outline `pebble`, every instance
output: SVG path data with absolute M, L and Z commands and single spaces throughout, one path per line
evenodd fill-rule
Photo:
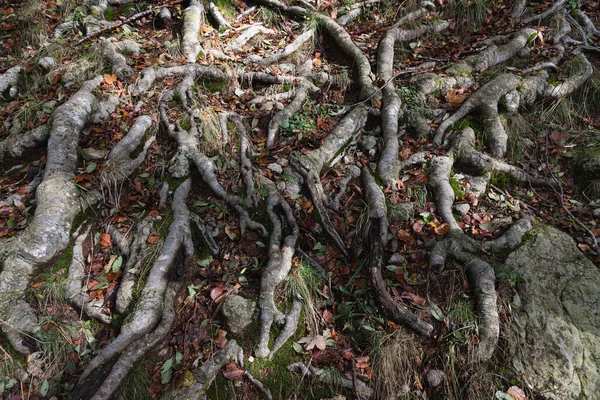
M 282 174 L 283 173 L 283 169 L 281 165 L 276 163 L 271 163 L 267 165 L 267 168 L 274 172 L 278 174 Z

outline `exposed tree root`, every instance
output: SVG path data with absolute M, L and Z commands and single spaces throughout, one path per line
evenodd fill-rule
M 172 76 L 185 75 L 189 75 L 193 76 L 193 80 L 202 79 L 206 79 L 219 80 L 223 81 L 229 79 L 226 73 L 218 69 L 196 64 L 192 64 L 190 65 L 183 65 L 171 67 L 149 67 L 143 70 L 132 92 L 133 95 L 140 95 L 147 92 L 151 87 L 155 80 Z
M 183 267 L 194 253 L 194 248 L 191 238 L 190 223 L 190 214 L 185 205 L 185 201 L 191 186 L 191 180 L 188 179 L 178 187 L 174 194 L 172 209 L 174 218 L 169 228 L 169 233 L 149 274 L 139 300 L 129 318 L 122 327 L 119 336 L 92 359 L 80 378 L 80 384 L 87 377 L 105 364 L 125 351 L 132 344 L 153 331 L 162 317 L 165 294 L 169 282 L 174 274 L 178 274 L 177 269 Z
M 91 226 L 86 226 L 82 225 L 79 229 L 83 232 L 75 232 L 75 241 L 73 247 L 73 257 L 69 267 L 67 279 L 65 283 L 65 294 L 74 305 L 88 316 L 96 319 L 106 324 L 110 323 L 111 317 L 103 312 L 104 302 L 102 299 L 90 299 L 87 290 L 87 285 L 89 282 L 89 276 L 86 272 L 86 265 L 85 254 L 83 248 L 84 243 L 88 238 Z
M 444 21 L 428 26 L 424 25 L 417 28 L 408 30 L 400 27 L 407 20 L 413 21 L 427 12 L 427 8 L 422 8 L 407 14 L 397 22 L 392 28 L 387 31 L 379 45 L 378 52 L 377 77 L 386 82 L 382 90 L 382 106 L 381 115 L 384 145 L 378 162 L 378 172 L 384 184 L 393 186 L 399 177 L 398 153 L 399 149 L 398 138 L 398 119 L 401 103 L 393 82 L 393 72 L 394 46 L 399 43 L 413 40 L 429 32 L 438 32 L 448 27 L 448 23 Z
M 290 44 L 288 45 L 280 52 L 264 58 L 256 55 L 251 55 L 247 57 L 248 61 L 262 65 L 268 66 L 279 62 L 285 58 L 291 55 L 297 51 L 306 43 L 312 39 L 314 35 L 314 29 L 309 29 L 304 32 L 299 36 Z
M 178 143 L 178 153 L 175 155 L 171 170 L 173 176 L 178 177 L 186 176 L 189 172 L 189 163 L 192 162 L 201 174 L 203 180 L 219 198 L 221 198 L 226 204 L 237 212 L 240 218 L 240 230 L 243 236 L 247 228 L 259 231 L 263 236 L 267 235 L 266 229 L 260 224 L 251 219 L 246 209 L 240 205 L 240 200 L 238 196 L 228 194 L 218 181 L 214 162 L 199 150 L 201 146 L 199 140 L 201 133 L 201 128 L 197 121 L 197 115 L 190 115 L 190 123 L 191 127 L 187 130 L 183 130 L 178 124 L 176 127 L 169 123 L 167 112 L 169 102 L 173 97 L 174 91 L 167 91 L 163 96 L 159 107 L 161 116 L 161 120 L 168 133 Z
M 327 200 L 320 179 L 320 174 L 324 166 L 333 160 L 338 154 L 342 153 L 349 144 L 354 141 L 366 122 L 368 112 L 369 108 L 363 105 L 359 105 L 347 114 L 324 141 L 321 147 L 306 154 L 293 153 L 289 155 L 290 164 L 303 178 L 303 180 L 309 190 L 315 208 L 319 214 L 323 228 L 341 254 L 347 257 L 348 253 L 343 241 L 335 229 L 332 224 L 325 206 Z
M 147 240 L 151 233 L 153 222 L 153 217 L 145 217 L 136 226 L 132 236 L 131 243 L 128 249 L 127 256 L 127 260 L 122 269 L 122 276 L 115 302 L 116 311 L 121 314 L 125 313 L 130 304 L 133 294 L 134 286 L 143 262 L 146 256 L 148 247 Z
M 246 188 L 245 205 L 249 207 L 255 207 L 257 204 L 257 200 L 254 191 L 254 185 L 252 163 L 251 159 L 252 155 L 251 143 L 248 137 L 246 129 L 240 116 L 234 113 L 228 113 L 228 117 L 235 126 L 240 138 L 240 166 L 242 179 Z
M 123 41 L 113 42 L 107 41 L 103 46 L 102 55 L 105 60 L 111 65 L 113 73 L 121 80 L 127 82 L 133 75 L 133 69 L 127 64 L 126 59 L 123 54 L 139 55 L 140 49 L 138 44 L 131 40 L 121 40 Z
M 394 299 L 388 292 L 381 270 L 383 262 L 383 249 L 387 241 L 388 229 L 387 214 L 387 210 L 383 193 L 369 170 L 365 167 L 362 172 L 362 181 L 365 191 L 369 214 L 369 223 L 365 231 L 370 247 L 369 258 L 370 256 L 370 275 L 379 301 L 393 318 L 414 330 L 424 335 L 429 336 L 433 331 L 433 326 L 428 323 L 412 312 L 400 302 Z
M 49 124 L 44 124 L 25 132 L 16 132 L 11 134 L 0 142 L 0 162 L 4 161 L 5 157 L 17 158 L 23 155 L 27 150 L 41 145 L 47 141 L 50 131 Z
M 373 395 L 373 390 L 360 380 L 358 379 L 354 380 L 354 382 L 342 376 L 337 372 L 332 370 L 328 371 L 309 365 L 308 366 L 301 362 L 291 364 L 287 367 L 288 371 L 295 373 L 306 379 L 311 379 L 326 384 L 355 390 L 358 399 L 363 400 L 370 399 Z
M 217 25 L 217 29 L 220 30 L 227 28 L 231 28 L 231 26 L 223 16 L 216 5 L 211 1 L 209 4 L 209 11 L 211 15 L 215 21 Z
M 2 247 L 0 255 L 0 262 L 3 268 L 0 274 L 0 315 L 4 331 L 14 348 L 19 352 L 29 353 L 28 347 L 22 343 L 21 333 L 31 334 L 38 321 L 30 307 L 22 298 L 33 274 L 40 266 L 47 263 L 66 247 L 69 241 L 69 234 L 74 219 L 81 209 L 79 192 L 73 180 L 77 164 L 79 134 L 91 115 L 96 99 L 91 92 L 103 81 L 101 76 L 84 83 L 79 91 L 53 112 L 48 146 L 48 154 L 43 179 L 36 192 L 37 209 L 32 221 L 18 239 Z
M 234 361 L 238 364 L 243 367 L 244 363 L 243 349 L 238 344 L 235 340 L 230 340 L 225 348 L 218 351 L 211 357 L 199 368 L 193 371 L 195 382 L 189 386 L 166 392 L 161 396 L 161 400 L 202 400 L 207 399 L 206 392 L 214 380 L 221 369 L 229 362 Z
M 12 99 L 17 95 L 18 91 L 17 86 L 19 74 L 21 73 L 22 69 L 20 66 L 16 66 L 9 69 L 3 74 L 0 77 L 0 97 L 4 100 L 8 101 Z
M 188 63 L 195 63 L 198 55 L 202 49 L 198 39 L 200 28 L 204 20 L 204 6 L 197 0 L 191 0 L 184 12 L 181 45 L 182 54 L 187 58 Z
M 269 259 L 266 267 L 262 274 L 258 305 L 260 309 L 260 338 L 255 354 L 257 358 L 264 358 L 269 356 L 270 352 L 268 346 L 270 330 L 273 322 L 278 323 L 285 321 L 287 330 L 292 332 L 285 333 L 285 328 L 280 334 L 281 339 L 276 343 L 280 346 L 294 333 L 297 323 L 298 307 L 302 307 L 295 304 L 290 312 L 290 318 L 286 319 L 284 314 L 276 308 L 274 298 L 276 289 L 288 275 L 290 271 L 299 229 L 293 216 L 291 208 L 283 199 L 272 182 L 266 179 L 262 179 L 269 192 L 267 206 L 267 212 L 273 225 L 269 246 Z

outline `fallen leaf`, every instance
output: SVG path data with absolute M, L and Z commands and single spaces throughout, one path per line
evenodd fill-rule
M 243 377 L 244 373 L 244 370 L 239 367 L 234 361 L 231 361 L 231 362 L 227 364 L 224 371 L 223 372 L 224 377 L 229 380 L 239 380 Z
M 311 350 L 315 348 L 316 347 L 321 350 L 324 350 L 326 347 L 326 338 L 320 335 L 310 335 L 305 337 L 304 337 L 299 340 L 298 343 L 303 344 L 306 350 Z
M 228 342 L 228 340 L 226 337 L 227 333 L 225 330 L 219 329 L 217 332 L 217 336 L 214 340 L 215 345 L 219 348 L 221 349 L 225 348 Z
M 449 224 L 445 223 L 439 225 L 434 228 L 434 231 L 437 236 L 441 236 L 444 235 L 449 232 L 450 226 L 449 228 Z
M 151 244 L 156 244 L 160 239 L 160 233 L 156 232 L 152 233 L 147 240 L 148 243 Z
M 117 81 L 117 77 L 116 74 L 108 75 L 110 74 L 104 74 L 104 83 L 106 83 L 108 85 L 112 85 Z
M 334 321 L 334 315 L 328 310 L 324 310 L 322 316 L 326 323 L 332 324 Z
M 103 247 L 109 247 L 112 245 L 111 236 L 107 233 L 104 233 L 100 234 L 100 245 Z
M 513 386 L 508 389 L 507 393 L 514 399 L 512 400 L 526 400 L 526 396 L 523 390 L 516 386 Z

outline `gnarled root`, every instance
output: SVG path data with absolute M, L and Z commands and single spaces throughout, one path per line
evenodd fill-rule
M 135 42 L 131 40 L 124 40 L 117 42 L 111 42 L 107 41 L 103 46 L 102 55 L 105 60 L 111 65 L 113 73 L 122 81 L 127 82 L 134 74 L 133 69 L 127 64 L 125 56 L 122 54 L 139 55 L 140 49 L 139 45 Z
M 141 270 L 142 264 L 147 253 L 146 251 L 148 246 L 147 240 L 151 233 L 153 222 L 153 217 L 146 217 L 137 224 L 133 235 L 131 243 L 128 249 L 128 255 L 127 260 L 122 270 L 123 272 L 115 302 L 116 310 L 118 313 L 123 314 L 129 306 L 133 295 L 133 290 L 138 274 L 137 272 Z
M 225 348 L 218 351 L 211 357 L 199 368 L 193 371 L 195 381 L 192 385 L 172 390 L 165 393 L 159 398 L 162 400 L 203 400 L 207 399 L 206 394 L 207 391 L 221 369 L 229 362 L 234 361 L 238 364 L 243 367 L 244 361 L 243 350 L 235 340 L 230 340 Z
M 433 331 L 433 326 L 428 323 L 412 312 L 401 303 L 397 301 L 389 294 L 381 271 L 383 259 L 383 248 L 387 240 L 388 231 L 387 212 L 384 195 L 368 168 L 364 168 L 362 172 L 362 179 L 369 211 L 369 223 L 366 233 L 370 246 L 370 272 L 372 281 L 379 301 L 384 307 L 395 319 L 414 330 L 424 335 L 429 336 Z
M 73 304 L 88 316 L 96 319 L 106 324 L 110 323 L 111 317 L 103 312 L 104 300 L 90 299 L 87 290 L 87 284 L 89 281 L 89 277 L 86 273 L 86 268 L 85 256 L 83 248 L 84 243 L 88 238 L 91 226 L 83 224 L 74 235 L 76 239 L 73 246 L 73 255 L 71 263 L 68 270 L 68 275 L 65 284 L 65 294 Z M 84 232 L 79 233 L 80 229 Z
M 23 133 L 19 132 L 11 133 L 10 135 L 0 142 L 0 162 L 3 162 L 5 157 L 17 158 L 23 155 L 28 149 L 33 148 L 43 143 L 47 140 L 50 133 L 50 129 L 49 124 L 44 124 Z
M 523 235 L 531 229 L 531 222 L 526 217 L 517 221 L 500 237 L 494 240 L 479 243 L 461 232 L 455 232 L 436 243 L 430 254 L 430 264 L 433 269 L 440 271 L 444 269 L 446 260 L 449 255 L 466 265 L 468 278 L 475 294 L 477 312 L 481 320 L 480 327 L 481 340 L 474 352 L 472 362 L 484 362 L 490 359 L 498 343 L 499 331 L 499 320 L 497 306 L 497 298 L 495 290 L 495 273 L 492 266 L 475 255 L 481 250 L 498 253 L 514 249 L 521 243 Z
M 169 233 L 161 250 L 148 276 L 139 301 L 129 319 L 123 326 L 118 337 L 106 347 L 95 358 L 91 360 L 81 377 L 80 382 L 97 369 L 102 369 L 102 366 L 124 351 L 133 343 L 154 330 L 161 318 L 165 294 L 169 281 L 170 271 L 185 265 L 194 252 L 189 222 L 190 214 L 186 207 L 185 202 L 191 186 L 191 180 L 188 179 L 178 187 L 174 194 L 173 205 L 172 204 L 174 218 L 169 228 Z
M 22 333 L 32 335 L 37 320 L 31 308 L 23 299 L 25 291 L 34 272 L 41 266 L 46 264 L 67 247 L 71 227 L 74 219 L 81 209 L 79 192 L 73 180 L 77 165 L 79 134 L 91 115 L 96 98 L 91 92 L 103 81 L 101 75 L 87 82 L 66 102 L 54 111 L 51 125 L 46 166 L 42 181 L 36 191 L 37 208 L 32 221 L 19 238 L 0 249 L 0 262 L 2 269 L 0 276 L 0 318 L 4 332 L 15 349 L 23 353 L 29 353 L 28 347 L 22 343 Z
M 299 229 L 293 216 L 292 211 L 287 203 L 280 195 L 275 186 L 271 181 L 264 179 L 263 183 L 269 191 L 267 207 L 267 212 L 273 225 L 269 246 L 269 259 L 266 268 L 262 274 L 261 279 L 260 292 L 258 305 L 260 309 L 260 338 L 255 354 L 257 358 L 266 358 L 270 353 L 268 346 L 270 330 L 273 322 L 279 323 L 283 321 L 285 317 L 276 307 L 274 297 L 277 286 L 286 278 L 290 271 Z M 291 326 L 287 329 L 292 332 L 285 333 L 285 328 L 281 333 L 283 342 L 293 335 L 295 329 L 293 325 L 297 325 L 297 320 L 294 316 L 299 313 L 297 308 L 302 306 L 295 304 L 290 313 L 292 317 L 285 322 Z M 283 344 L 280 339 L 279 347 Z
M 357 379 L 353 381 L 345 378 L 338 373 L 317 368 L 311 365 L 306 365 L 301 362 L 291 364 L 287 367 L 288 371 L 295 373 L 301 376 L 305 379 L 313 379 L 322 383 L 355 390 L 359 400 L 366 400 L 371 398 L 374 394 L 372 389 L 363 382 Z
M 341 120 L 333 131 L 324 141 L 321 147 L 306 154 L 291 153 L 289 158 L 290 164 L 303 178 L 309 190 L 315 208 L 319 214 L 323 228 L 341 254 L 347 256 L 348 254 L 343 241 L 335 229 L 332 224 L 325 206 L 326 200 L 323 188 L 320 181 L 320 174 L 323 167 L 334 159 L 336 155 L 342 153 L 345 149 L 356 137 L 365 125 L 369 108 L 363 105 L 359 105 L 351 111 Z

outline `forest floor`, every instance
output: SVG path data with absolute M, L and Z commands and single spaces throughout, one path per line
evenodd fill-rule
M 72 180 L 82 198 L 98 191 L 98 203 L 71 218 L 68 244 L 32 272 L 24 297 L 39 319 L 30 335 L 36 351 L 22 356 L 8 335 L 0 337 L 0 399 L 69 398 L 92 361 L 122 330 L 128 312 L 117 310 L 117 297 L 125 274 L 134 276 L 131 305 L 143 296 L 143 284 L 174 234 L 171 229 L 180 219 L 178 204 L 201 218 L 200 229 L 184 221 L 180 232 L 191 232 L 197 250 L 189 252 L 184 237 L 172 255 L 185 267 L 170 273 L 173 290 L 173 322 L 153 350 L 137 361 L 112 396 L 118 399 L 156 398 L 172 388 L 191 387 L 198 379 L 192 371 L 235 338 L 245 352 L 245 365 L 230 361 L 208 389 L 208 398 L 263 398 L 265 392 L 243 373 L 247 370 L 278 398 L 324 398 L 359 397 L 343 382 L 365 381 L 381 399 L 394 392 L 401 398 L 458 399 L 508 398 L 520 388 L 533 398 L 537 395 L 509 368 L 507 350 L 517 276 L 503 269 L 503 254 L 485 254 L 495 271 L 499 326 L 499 343 L 485 369 L 472 361 L 481 337 L 475 296 L 463 262 L 449 261 L 441 273 L 430 267 L 433 246 L 456 228 L 440 210 L 439 186 L 432 182 L 432 159 L 448 154 L 448 141 L 433 144 L 409 118 L 397 152 L 400 162 L 422 154 L 425 160 L 407 166 L 393 183 L 376 174 L 389 213 L 381 272 L 391 298 L 433 329 L 428 336 L 407 327 L 383 306 L 371 270 L 375 218 L 363 168 L 376 169 L 384 146 L 377 121 L 386 104 L 379 94 L 362 94 L 356 67 L 317 18 L 298 17 L 272 5 L 254 8 L 240 0 L 214 2 L 231 26 L 218 29 L 218 22 L 208 15 L 198 31 L 202 50 L 195 64 L 237 75 L 237 79 L 206 79 L 198 72 L 181 97 L 182 74 L 166 73 L 145 91 L 137 91 L 142 72 L 153 66 L 172 67 L 186 64 L 186 47 L 181 45 L 186 2 L 143 2 L 106 8 L 103 18 L 110 23 L 146 10 L 149 4 L 167 4 L 172 18 L 160 20 L 157 8 L 144 17 L 78 43 L 85 36 L 78 30 L 91 10 L 79 0 L 7 0 L 0 7 L 0 75 L 18 64 L 23 69 L 15 95 L 0 94 L 0 140 L 56 121 L 56 109 L 80 92 L 84 81 L 100 76 L 90 94 L 114 104 L 104 119 L 87 119 L 81 130 Z M 524 181 L 492 171 L 486 190 L 476 197 L 465 173 L 451 169 L 452 201 L 465 211 L 454 223 L 477 242 L 497 239 L 524 215 L 555 226 L 574 237 L 581 252 L 598 265 L 600 257 L 590 236 L 600 237 L 600 183 L 583 180 L 580 165 L 587 157 L 598 157 L 600 132 L 600 52 L 585 53 L 594 69 L 583 85 L 560 98 L 546 97 L 519 113 L 500 116 L 509 139 L 505 154 L 498 155 L 529 177 Z M 556 55 L 554 18 L 527 24 L 511 17 L 512 2 L 437 0 L 435 10 L 420 15 L 429 28 L 447 20 L 447 28 L 411 39 L 392 52 L 393 84 L 403 106 L 418 108 L 421 101 L 416 77 L 422 73 L 444 74 L 445 68 L 489 48 L 491 38 L 515 34 L 530 26 L 538 33 L 526 46 L 528 55 L 472 71 L 473 80 L 427 98 L 427 107 L 439 113 L 427 117 L 426 126 L 432 133 L 482 87 L 502 74 L 523 71 Z M 223 299 L 233 293 L 260 301 L 264 269 L 273 261 L 273 240 L 253 224 L 240 225 L 240 209 L 271 233 L 280 222 L 281 259 L 293 238 L 290 272 L 273 290 L 277 307 L 288 311 L 299 294 L 304 305 L 297 330 L 273 359 L 252 356 L 264 334 L 258 317 L 243 333 L 229 333 L 220 315 Z M 0 155 L 0 246 L 10 247 L 30 226 L 38 205 L 32 185 L 45 169 L 49 147 L 37 145 L 16 157 Z M 344 28 L 372 65 L 377 65 L 381 38 L 406 13 L 419 7 L 409 2 L 380 1 L 369 4 Z M 366 104 L 363 127 L 332 154 L 319 177 L 327 208 L 314 199 L 316 189 L 287 190 L 298 177 L 297 160 L 317 154 L 330 134 Z M 110 153 L 142 116 L 149 116 L 148 127 L 127 155 L 129 163 L 141 154 L 143 159 L 116 184 L 109 184 Z M 101 303 L 94 320 L 72 304 L 73 296 L 63 290 L 78 250 L 77 238 L 85 271 L 85 302 Z M 140 48 L 126 59 L 132 73 L 119 76 L 105 53 L 105 37 L 134 41 Z M 312 71 L 303 75 L 281 62 L 266 65 L 248 62 L 248 56 L 266 57 L 285 48 L 310 28 L 315 34 L 285 60 L 298 68 L 310 60 Z M 315 90 L 307 88 L 298 110 L 277 126 L 275 139 L 269 137 L 274 115 L 318 72 L 329 77 Z M 341 377 L 317 386 L 286 368 L 297 361 Z M 211 176 L 192 153 L 186 153 L 180 132 L 192 132 L 198 124 L 200 149 L 214 167 Z M 357 3 L 324 0 L 310 5 L 337 20 Z M 133 240 L 142 221 L 149 221 L 137 265 L 128 263 L 133 248 L 119 242 Z M 565 10 L 582 10 L 600 27 L 599 2 L 571 0 Z M 256 189 L 250 196 L 240 154 L 247 147 Z M 447 132 L 472 128 L 477 134 L 487 128 L 476 117 L 455 123 Z M 577 66 L 562 66 L 547 78 L 552 85 L 566 81 Z M 181 174 L 171 167 L 182 154 L 198 167 Z M 230 45 L 254 24 L 264 30 L 245 43 Z M 424 378 L 430 370 L 442 370 L 447 378 L 437 388 Z M 191 176 L 191 191 L 178 203 L 167 199 L 187 182 Z M 527 17 L 552 7 L 552 0 L 528 4 Z M 296 76 L 272 83 L 247 71 L 275 76 Z M 380 91 L 390 83 L 378 73 L 371 81 Z M 47 70 L 38 65 L 41 57 L 52 57 L 56 64 Z M 70 19 L 76 23 L 55 38 L 58 25 Z M 496 151 L 482 139 L 477 141 L 480 151 Z M 559 185 L 535 185 L 533 180 L 559 181 Z M 323 219 L 329 220 L 338 237 L 329 233 Z M 87 225 L 92 233 L 81 236 Z M 276 182 L 275 192 L 266 180 Z

